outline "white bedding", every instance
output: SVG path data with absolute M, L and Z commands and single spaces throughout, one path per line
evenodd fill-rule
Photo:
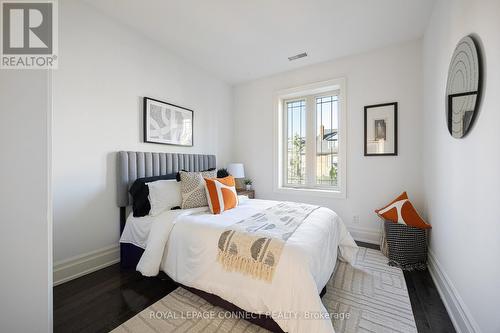
M 146 246 L 151 228 L 154 220 L 157 219 L 169 219 L 181 212 L 185 212 L 190 213 L 200 211 L 199 207 L 195 209 L 179 210 L 172 212 L 168 210 L 161 213 L 156 216 L 151 216 L 149 215 L 141 217 L 134 217 L 132 211 L 128 216 L 120 239 L 120 243 L 129 243 L 146 250 Z M 239 203 L 249 200 L 247 196 L 238 196 Z M 207 207 L 202 207 L 201 211 L 204 211 L 208 209 Z
M 334 270 L 338 254 L 342 260 L 350 262 L 354 260 L 357 247 L 340 218 L 331 209 L 323 208 L 316 209 L 287 241 L 278 264 L 272 284 L 261 280 L 253 279 L 238 272 L 226 272 L 216 260 L 218 240 L 221 233 L 227 227 L 277 203 L 276 201 L 260 200 L 247 200 L 234 209 L 219 215 L 210 214 L 207 207 L 187 210 L 167 211 L 152 219 L 145 252 L 136 268 L 144 275 L 149 276 L 157 275 L 160 269 L 176 281 L 182 284 L 215 294 L 249 312 L 270 314 L 285 332 L 333 332 L 333 327 L 318 294 L 326 284 Z
M 141 217 L 134 217 L 131 211 L 128 217 L 123 231 L 120 240 L 121 243 L 129 243 L 141 248 L 145 249 L 152 224 L 155 219 L 160 217 L 147 216 Z

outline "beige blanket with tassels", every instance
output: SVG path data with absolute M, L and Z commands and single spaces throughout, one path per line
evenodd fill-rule
M 271 282 L 285 243 L 310 214 L 320 207 L 301 203 L 282 202 L 235 224 L 221 234 L 218 243 L 219 252 L 217 259 L 227 271 L 237 271 L 256 278 Z

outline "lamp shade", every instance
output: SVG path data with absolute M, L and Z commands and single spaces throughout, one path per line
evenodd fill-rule
M 233 176 L 235 178 L 245 178 L 244 167 L 242 163 L 232 163 L 227 166 L 227 170 L 229 174 Z

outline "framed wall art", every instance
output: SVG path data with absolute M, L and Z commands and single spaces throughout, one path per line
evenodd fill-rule
M 398 105 L 397 101 L 392 103 L 389 103 L 365 106 L 364 109 L 364 156 L 395 156 L 398 154 L 397 137 L 397 113 Z
M 186 146 L 193 146 L 193 110 L 147 97 L 144 97 L 144 141 L 150 143 Z

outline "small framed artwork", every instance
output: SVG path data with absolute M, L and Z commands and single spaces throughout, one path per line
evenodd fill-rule
M 161 101 L 146 97 L 144 97 L 144 141 L 150 143 L 186 146 L 193 146 L 193 111 L 189 109 Z
M 397 149 L 397 116 L 398 102 L 389 103 L 365 106 L 364 109 L 364 156 L 395 156 L 398 154 Z

